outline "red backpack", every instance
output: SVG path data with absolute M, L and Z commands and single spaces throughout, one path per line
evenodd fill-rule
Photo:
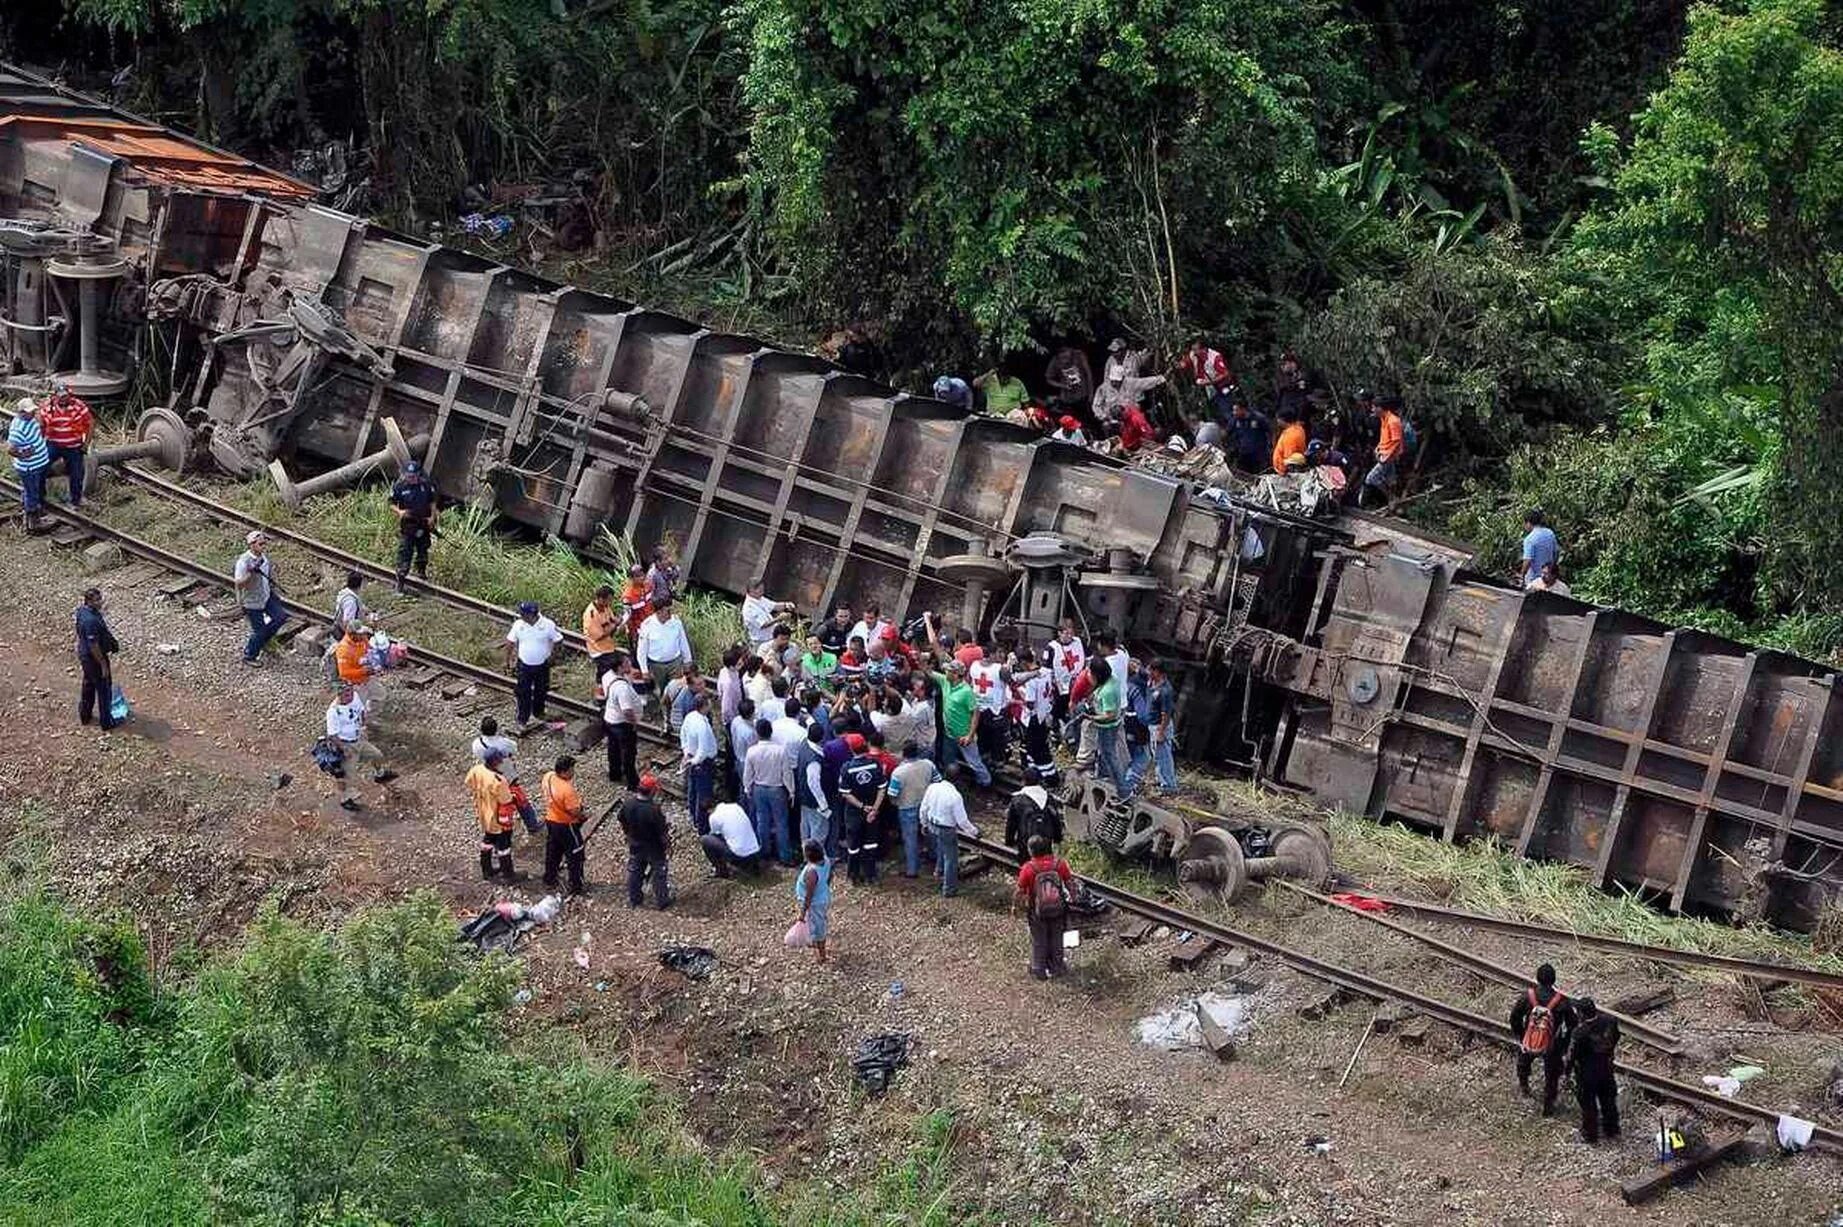
M 1521 1052 L 1530 1055 L 1544 1055 L 1550 1052 L 1554 1044 L 1556 1028 L 1555 1012 L 1566 999 L 1558 990 L 1546 1005 L 1538 1000 L 1536 989 L 1532 988 L 1527 991 L 1530 1009 L 1521 1038 Z
M 1067 888 L 1056 866 L 1046 868 L 1039 866 L 1034 876 L 1031 897 L 1032 916 L 1042 919 L 1062 918 L 1067 912 Z

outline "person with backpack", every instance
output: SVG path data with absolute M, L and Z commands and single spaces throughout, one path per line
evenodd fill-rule
M 1545 963 L 1537 968 L 1535 985 L 1526 989 L 1514 1005 L 1509 1019 L 1511 1032 L 1520 1042 L 1516 1070 L 1521 1093 L 1527 1098 L 1531 1094 L 1530 1077 L 1535 1062 L 1539 1059 L 1543 1062 L 1543 1090 L 1541 1116 L 1552 1116 L 1570 1038 L 1579 1020 L 1573 1005 L 1555 986 L 1556 973 L 1552 965 Z
M 1576 1096 L 1581 1112 L 1581 1131 L 1583 1139 L 1590 1144 L 1597 1142 L 1602 1134 L 1609 1139 L 1620 1137 L 1616 1077 L 1616 1050 L 1621 1034 L 1616 1020 L 1600 1012 L 1592 997 L 1583 997 L 1579 1003 L 1579 1025 L 1574 1031 L 1564 1064 L 1564 1070 L 1571 1068 L 1574 1076 Z
M 1066 861 L 1054 855 L 1050 841 L 1045 835 L 1032 835 L 1028 843 L 1029 859 L 1020 867 L 1012 911 L 1020 901 L 1025 905 L 1031 937 L 1031 975 L 1046 980 L 1066 973 L 1063 938 L 1067 919 L 1072 873 Z
M 1053 847 L 1064 839 L 1062 815 L 1059 803 L 1042 785 L 1040 775 L 1033 765 L 1024 769 L 1024 786 L 1013 795 L 1007 807 L 1005 843 L 1017 850 L 1020 860 L 1029 860 L 1029 844 L 1040 834 Z

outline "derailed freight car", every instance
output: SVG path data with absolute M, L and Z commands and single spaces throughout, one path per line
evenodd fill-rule
M 0 353 L 11 375 L 41 382 L 52 372 L 93 396 L 118 392 L 150 361 L 170 373 L 175 399 L 148 427 L 235 476 L 329 468 L 380 450 L 387 418 L 419 444 L 441 490 L 593 551 L 604 528 L 646 544 L 672 538 L 690 579 L 734 594 L 756 575 L 807 611 L 877 600 L 890 613 L 938 606 L 1035 641 L 1068 611 L 1170 657 L 1181 669 L 1190 753 L 1255 766 L 1332 804 L 1412 822 L 1453 838 L 1492 832 L 1528 853 L 1585 864 L 1601 880 L 1657 890 L 1671 903 L 1759 914 L 1802 928 L 1843 881 L 1843 765 L 1829 670 L 1550 596 L 1527 596 L 1463 572 L 1464 557 L 1389 521 L 1302 519 L 1235 497 L 1203 500 L 1190 485 L 879 385 L 823 362 L 416 239 L 316 204 L 312 187 L 15 70 L 0 68 L 0 253 L 5 259 Z

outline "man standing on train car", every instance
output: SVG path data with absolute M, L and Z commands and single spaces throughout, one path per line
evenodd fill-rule
M 54 384 L 53 394 L 40 409 L 40 421 L 52 462 L 63 459 L 68 480 L 69 504 L 73 509 L 81 506 L 84 487 L 86 450 L 93 430 L 93 416 L 86 402 L 72 394 L 67 383 L 59 381 Z
M 435 532 L 438 512 L 436 488 L 426 479 L 420 461 L 412 459 L 403 464 L 401 476 L 391 489 L 389 501 L 398 518 L 400 536 L 396 560 L 396 584 L 398 593 L 405 593 L 407 576 L 413 564 L 419 579 L 426 581 L 430 544 Z

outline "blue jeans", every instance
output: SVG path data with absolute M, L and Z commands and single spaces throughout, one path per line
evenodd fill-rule
M 959 860 L 958 832 L 955 828 L 934 826 L 931 830 L 941 877 L 941 892 L 944 898 L 957 895 Z
M 33 470 L 17 471 L 22 490 L 22 510 L 29 515 L 35 514 L 43 508 L 48 465 Z
M 1096 748 L 1096 774 L 1112 782 L 1120 795 L 1124 796 L 1130 793 L 1122 760 L 1125 756 L 1123 729 L 1117 724 L 1110 728 L 1095 726 Z
M 1178 792 L 1179 784 L 1175 766 L 1173 744 L 1170 736 L 1166 736 L 1163 740 L 1152 742 L 1152 755 L 1160 788 L 1167 793 Z
M 252 630 L 244 650 L 244 659 L 255 660 L 267 644 L 286 622 L 289 616 L 282 604 L 279 596 L 271 593 L 264 607 L 257 609 L 245 608 L 244 612 Z
M 789 805 L 785 789 L 777 785 L 756 784 L 752 786 L 751 794 L 754 828 L 764 856 L 773 856 L 786 866 L 794 865 L 797 850 L 793 845 L 792 832 L 789 825 Z
M 980 787 L 990 787 L 993 777 L 983 762 L 975 737 L 963 745 L 951 734 L 944 737 L 944 754 L 941 765 L 944 776 L 956 761 L 964 761 L 971 770 Z
M 920 863 L 919 830 L 919 807 L 899 807 L 897 811 L 899 828 L 903 845 L 905 876 L 912 878 L 918 876 Z
M 801 837 L 802 843 L 809 841 L 818 843 L 823 847 L 827 847 L 831 829 L 829 816 L 814 808 L 802 806 L 800 811 L 801 819 Z M 828 861 L 835 858 L 828 852 Z
M 49 449 L 52 461 L 60 459 L 64 461 L 69 484 L 69 504 L 73 507 L 80 506 L 84 489 L 85 469 L 85 449 L 80 447 L 63 447 L 53 446 Z
M 686 770 L 687 806 L 694 826 L 700 836 L 709 833 L 708 814 L 714 794 L 715 760 L 705 760 L 689 765 Z

